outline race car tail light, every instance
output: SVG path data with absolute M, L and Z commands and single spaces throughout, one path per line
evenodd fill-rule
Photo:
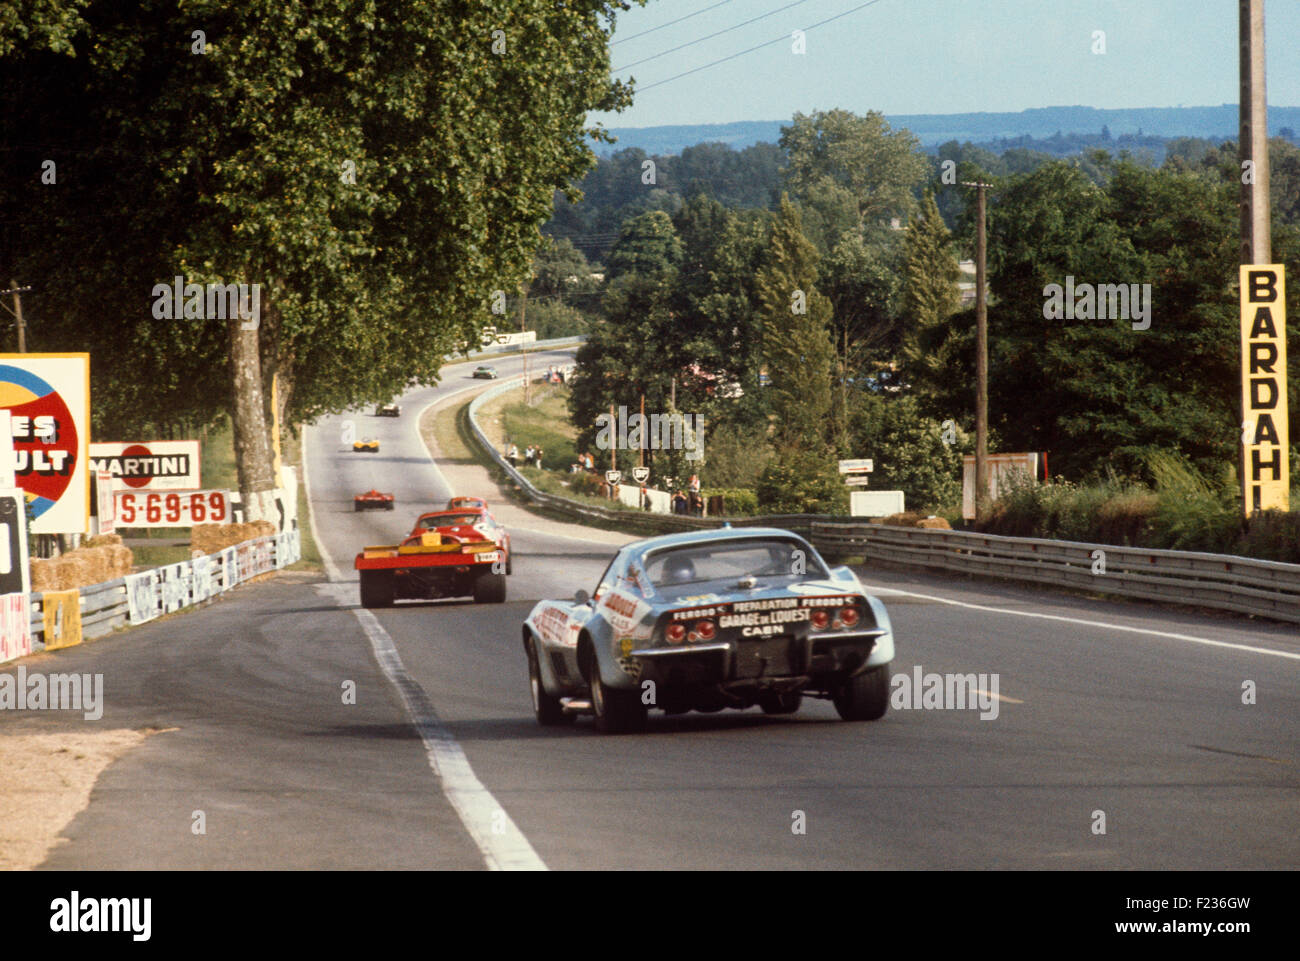
M 667 641 L 674 644 L 679 643 L 686 638 L 686 629 L 684 625 L 680 623 L 669 623 L 665 630 L 665 636 Z
M 820 609 L 814 609 L 810 615 L 810 620 L 813 628 L 817 630 L 821 630 L 826 628 L 830 621 L 830 616 L 827 611 Z
M 853 628 L 858 624 L 859 618 L 859 614 L 856 608 L 852 607 L 844 607 L 839 612 L 838 620 L 841 625 L 846 628 Z
M 693 640 L 702 640 L 706 641 L 711 640 L 716 636 L 716 625 L 710 620 L 700 620 L 696 624 L 691 636 Z

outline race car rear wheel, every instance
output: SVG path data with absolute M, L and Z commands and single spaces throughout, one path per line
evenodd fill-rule
M 393 576 L 387 572 L 379 571 L 364 571 L 360 571 L 360 598 L 362 606 L 366 608 L 378 608 L 391 607 L 395 599 L 395 586 Z
M 833 695 L 833 703 L 842 719 L 855 721 L 880 719 L 886 712 L 889 699 L 889 678 L 888 665 L 881 665 L 858 675 L 847 679 Z
M 489 571 L 479 575 L 474 584 L 473 597 L 475 603 L 503 603 L 506 599 L 506 580 L 504 574 L 494 573 Z
M 395 504 L 393 501 L 388 501 L 385 506 L 386 510 L 390 511 L 394 510 Z
M 506 559 L 505 573 L 508 575 L 512 575 L 512 553 L 507 552 Z
M 592 705 L 595 713 L 595 727 L 603 733 L 616 734 L 638 731 L 644 728 L 647 720 L 647 707 L 641 700 L 639 690 L 628 691 L 611 689 L 605 686 L 600 678 L 598 665 L 593 661 L 589 668 L 591 675 L 589 679 Z
M 533 705 L 538 723 L 543 726 L 553 726 L 573 721 L 573 716 L 564 714 L 560 698 L 547 694 L 540 675 L 539 656 L 535 639 L 529 639 L 528 646 L 528 661 L 530 685 Z
M 363 509 L 361 503 L 354 501 L 354 512 L 359 512 Z
M 758 703 L 764 713 L 770 715 L 783 715 L 794 714 L 801 708 L 802 694 L 796 690 L 792 692 L 766 692 L 760 696 Z

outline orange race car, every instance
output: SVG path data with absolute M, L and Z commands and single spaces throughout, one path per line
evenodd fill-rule
M 481 508 L 486 510 L 488 506 L 486 502 L 483 498 L 472 496 L 454 496 L 448 502 L 446 510 L 451 511 L 466 508 Z

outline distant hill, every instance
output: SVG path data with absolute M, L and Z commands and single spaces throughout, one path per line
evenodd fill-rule
M 1238 110 L 1236 103 L 1218 106 L 1161 108 L 1104 109 L 1080 106 L 1036 108 L 1014 113 L 988 113 L 885 115 L 893 128 L 906 127 L 918 137 L 924 147 L 933 148 L 950 140 L 980 142 L 1029 136 L 1043 139 L 1057 133 L 1096 133 L 1106 126 L 1113 137 L 1134 134 L 1165 137 L 1237 138 Z M 678 155 L 683 148 L 705 142 L 723 142 L 737 150 L 761 142 L 776 143 L 786 121 L 749 121 L 721 124 L 677 125 L 637 128 L 608 128 L 619 139 L 615 145 L 599 144 L 594 148 L 600 156 L 637 146 L 649 154 Z M 1269 107 L 1270 135 L 1277 135 L 1285 128 L 1300 130 L 1300 107 Z

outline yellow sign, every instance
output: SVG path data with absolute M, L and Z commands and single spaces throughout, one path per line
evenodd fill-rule
M 46 591 L 42 593 L 43 622 L 45 643 L 45 650 L 51 650 L 82 644 L 82 632 L 79 591 L 75 589 L 60 591 Z
M 1283 265 L 1241 265 L 1240 270 L 1242 366 L 1242 387 L 1245 515 L 1268 509 L 1288 510 L 1290 480 L 1287 381 L 1285 281 Z

